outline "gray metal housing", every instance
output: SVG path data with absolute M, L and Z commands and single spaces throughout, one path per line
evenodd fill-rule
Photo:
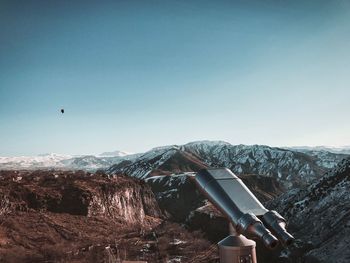
M 200 189 L 205 195 L 215 206 L 219 210 L 227 217 L 232 224 L 238 234 L 242 234 L 252 238 L 260 238 L 267 248 L 274 248 L 278 243 L 278 239 L 284 245 L 288 245 L 295 239 L 285 230 L 285 220 L 275 211 L 270 211 L 266 209 L 254 195 L 245 185 L 242 181 L 227 168 L 202 169 L 195 177 L 195 181 Z M 260 221 L 257 216 L 260 216 L 264 222 Z

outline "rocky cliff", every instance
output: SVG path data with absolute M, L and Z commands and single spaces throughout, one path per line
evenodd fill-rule
M 117 258 L 129 260 L 144 260 L 150 263 L 177 262 L 184 262 L 201 263 L 205 257 L 206 262 L 216 262 L 218 254 L 215 246 L 202 237 L 201 233 L 187 231 L 182 225 L 169 222 L 160 210 L 149 185 L 136 179 L 118 175 L 112 178 L 102 173 L 90 173 L 79 171 L 42 171 L 0 171 L 0 262 L 6 263 L 41 262 L 68 262 L 72 263 L 89 262 L 94 263 L 117 262 Z
M 293 253 L 301 249 L 309 252 L 301 254 L 299 259 L 306 263 L 319 263 L 332 262 L 343 263 L 350 262 L 350 249 L 349 251 L 350 237 L 350 159 L 346 159 L 339 163 L 337 167 L 327 173 L 320 179 L 306 188 L 302 189 L 295 189 L 284 194 L 269 203 L 269 207 L 277 210 L 289 220 L 289 228 L 299 240 L 294 249 L 284 251 L 284 256 L 291 259 L 289 262 L 299 262 Z
M 122 176 L 118 176 L 111 178 L 107 176 L 100 176 L 80 171 L 76 172 L 61 172 L 57 171 L 50 173 L 43 171 L 35 171 L 26 173 L 21 172 L 17 174 L 10 172 L 4 172 L 0 173 L 0 191 L 4 198 L 8 200 L 15 210 L 26 211 L 34 210 L 37 211 L 46 211 L 56 213 L 64 213 L 73 215 L 94 216 L 103 216 L 107 217 L 111 220 L 121 221 L 129 224 L 147 224 L 147 217 L 160 217 L 161 213 L 155 200 L 151 188 L 144 183 L 134 179 Z

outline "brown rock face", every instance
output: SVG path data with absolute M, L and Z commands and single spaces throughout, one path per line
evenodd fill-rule
M 119 222 L 123 221 L 128 224 L 142 224 L 147 223 L 147 217 L 160 217 L 161 213 L 150 188 L 146 184 L 134 179 L 121 176 L 110 178 L 106 176 L 100 176 L 82 172 L 56 172 L 50 173 L 42 171 L 36 171 L 32 172 L 23 172 L 19 175 L 14 175 L 13 172 L 2 172 L 0 190 L 2 194 L 8 198 L 15 210 L 28 211 L 32 210 L 39 211 L 46 211 L 56 213 L 64 213 L 73 215 L 92 216 L 103 216 Z
M 4 263 L 43 262 L 68 262 L 72 263 L 83 262 L 99 263 L 106 262 L 116 262 L 116 258 L 131 260 L 143 260 L 150 263 L 177 262 L 190 262 L 194 263 L 209 262 L 216 262 L 217 256 L 216 246 L 207 241 L 200 232 L 189 232 L 182 225 L 167 222 L 161 212 L 149 186 L 142 182 L 129 177 L 119 176 L 111 178 L 103 174 L 93 174 L 82 172 L 60 171 L 0 171 L 0 262 Z
M 159 225 L 162 221 L 162 215 L 151 190 L 146 184 L 132 178 L 121 176 L 110 178 L 104 175 L 99 175 L 82 172 L 38 171 L 10 171 L 8 172 L 0 172 L 0 194 L 2 201 L 0 205 L 0 262 L 61 262 L 95 262 L 96 256 L 102 260 L 106 257 L 104 247 L 114 243 L 124 244 L 130 241 L 129 235 L 139 237 L 140 233 L 144 233 Z M 138 251 L 129 251 L 127 256 L 131 256 Z

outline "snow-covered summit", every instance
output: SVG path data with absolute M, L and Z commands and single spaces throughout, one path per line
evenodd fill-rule
M 115 150 L 117 151 L 105 152 L 104 152 L 98 155 L 100 157 L 122 157 L 127 156 L 132 154 L 134 153 L 131 153 L 123 151 Z
M 54 167 L 61 167 L 64 165 L 60 165 L 61 161 L 66 160 L 72 158 L 72 156 L 53 153 L 48 153 L 50 154 L 43 154 L 35 156 L 30 156 L 8 157 L 0 157 L 0 167 L 3 168 L 33 168 L 42 167 L 44 168 L 56 166 Z
M 129 160 L 137 157 L 137 154 L 130 154 L 123 152 L 111 152 L 110 154 L 105 156 L 85 155 L 66 155 L 54 153 L 50 153 L 42 154 L 35 156 L 2 157 L 0 157 L 0 169 L 12 169 L 10 170 L 19 169 L 47 169 L 51 168 L 60 169 L 74 169 L 91 170 L 102 169 L 107 168 L 116 163 L 120 162 L 124 160 Z
M 227 145 L 227 146 L 231 145 L 231 144 L 225 141 L 217 140 L 212 140 L 214 141 L 208 140 L 202 140 L 198 141 L 190 142 L 184 145 L 187 146 L 218 146 L 222 146 Z
M 333 146 L 295 146 L 293 147 L 282 147 L 284 148 L 298 151 L 303 152 L 329 152 L 339 154 L 350 154 L 350 146 L 335 147 Z

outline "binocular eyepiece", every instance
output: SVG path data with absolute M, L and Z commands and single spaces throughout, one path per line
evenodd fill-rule
M 284 218 L 275 211 L 271 211 L 267 210 L 239 178 L 228 169 L 205 169 L 200 171 L 195 177 L 195 181 L 198 186 L 205 195 L 229 220 L 238 234 L 242 234 L 252 238 L 258 238 L 262 240 L 265 246 L 271 249 L 277 246 L 279 241 L 284 246 L 290 245 L 294 240 L 293 236 L 286 231 L 286 222 Z M 262 217 L 262 222 L 258 217 Z

